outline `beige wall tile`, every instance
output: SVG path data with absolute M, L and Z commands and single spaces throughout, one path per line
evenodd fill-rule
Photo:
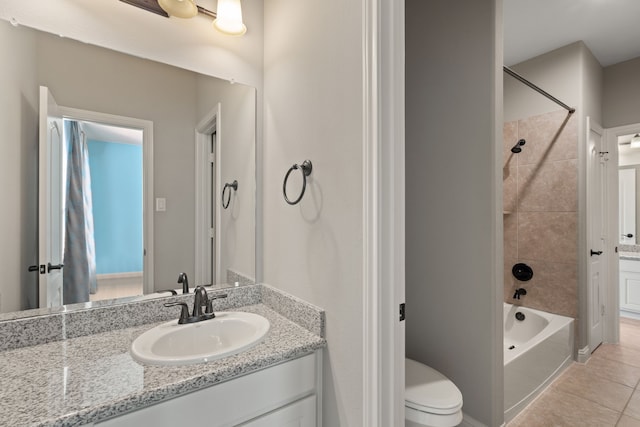
M 520 259 L 542 260 L 561 263 L 577 263 L 577 216 L 575 212 L 518 212 L 518 254 Z
M 503 167 L 513 167 L 517 166 L 517 156 L 511 152 L 511 148 L 515 145 L 518 140 L 518 121 L 513 121 L 504 123 L 503 130 Z
M 518 249 L 517 245 L 518 241 L 518 228 L 517 215 L 514 213 L 510 213 L 512 214 L 503 215 L 503 226 L 504 228 L 503 233 L 504 255 L 505 258 L 517 259 L 518 253 Z
M 527 295 L 523 296 L 517 304 L 536 309 L 571 317 L 576 318 L 578 306 L 577 301 L 577 263 L 554 263 L 546 261 L 519 259 L 518 262 L 523 262 L 531 267 L 534 273 L 531 280 L 524 282 L 513 279 L 514 284 L 511 289 L 512 297 L 516 287 L 521 287 L 527 289 Z
M 526 144 L 518 155 L 518 165 L 535 164 L 540 162 L 572 159 L 577 159 L 577 117 L 571 116 L 563 127 L 563 124 L 567 118 L 567 112 L 563 110 L 531 117 L 518 122 L 518 136 L 526 140 Z
M 509 213 L 513 213 L 516 211 L 518 200 L 518 168 L 515 167 L 503 168 L 503 211 Z
M 578 179 L 577 160 L 571 160 L 548 162 L 532 165 L 523 165 L 518 168 L 517 189 L 518 208 L 519 212 L 528 211 L 577 211 L 578 189 Z

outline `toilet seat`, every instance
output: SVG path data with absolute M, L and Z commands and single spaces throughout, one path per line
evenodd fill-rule
M 462 394 L 452 381 L 436 370 L 428 366 L 411 359 L 405 359 L 405 401 L 406 413 L 413 413 L 418 410 L 417 416 L 420 413 L 432 414 L 438 416 L 451 416 L 462 419 L 461 407 L 463 403 Z

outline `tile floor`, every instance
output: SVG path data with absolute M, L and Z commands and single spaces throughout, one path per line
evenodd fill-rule
M 589 361 L 585 364 L 574 363 L 559 377 L 532 403 L 506 426 L 511 427 L 640 427 L 640 320 L 621 318 L 620 331 L 620 344 L 603 344 L 593 354 Z

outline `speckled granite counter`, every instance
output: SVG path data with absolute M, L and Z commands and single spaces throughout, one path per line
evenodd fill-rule
M 277 313 L 282 308 L 296 310 L 294 306 L 269 308 L 276 300 L 290 305 L 292 296 L 283 297 L 272 288 L 262 288 L 264 302 L 230 310 L 252 312 L 266 317 L 272 324 L 265 340 L 248 351 L 212 362 L 185 366 L 151 366 L 138 363 L 129 354 L 130 343 L 140 334 L 161 322 L 114 330 L 0 352 L 2 359 L 0 371 L 0 425 L 16 426 L 76 426 L 99 421 L 213 385 L 291 359 L 308 354 L 327 345 L 324 338 Z M 321 314 L 320 332 L 324 331 L 324 313 Z
M 620 251 L 619 254 L 619 259 L 630 260 L 635 260 L 640 261 L 640 252 L 634 252 Z

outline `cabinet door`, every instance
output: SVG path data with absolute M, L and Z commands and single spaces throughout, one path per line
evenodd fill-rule
M 620 273 L 620 309 L 640 313 L 640 272 L 624 271 L 623 269 Z
M 313 395 L 300 400 L 282 408 L 240 425 L 246 427 L 316 427 L 316 397 Z

